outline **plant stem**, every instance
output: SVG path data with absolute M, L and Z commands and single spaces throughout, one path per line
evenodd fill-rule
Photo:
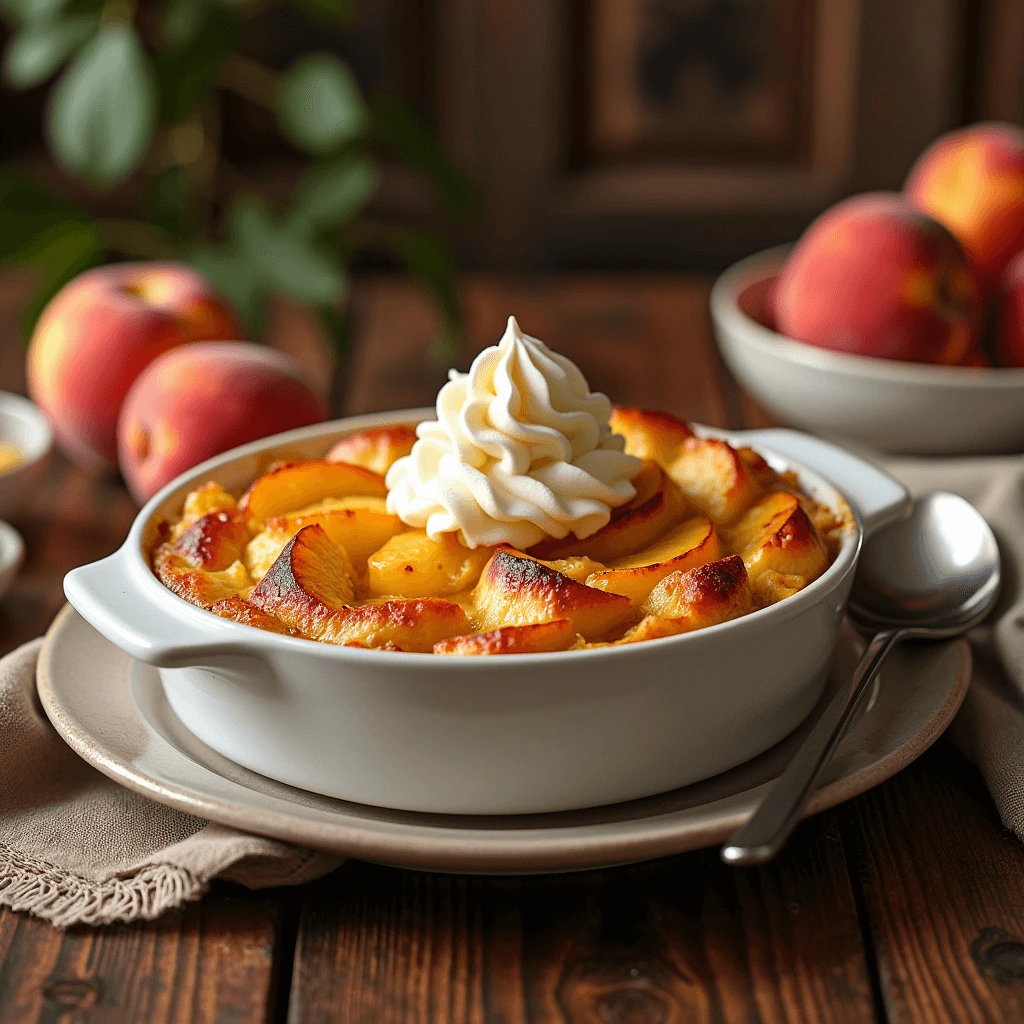
M 217 81 L 219 86 L 271 111 L 276 111 L 276 99 L 279 75 L 259 62 L 238 53 L 228 53 L 222 60 L 219 68 Z

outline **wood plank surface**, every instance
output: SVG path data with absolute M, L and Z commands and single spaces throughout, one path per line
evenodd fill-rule
M 38 1024 L 70 1020 L 78 1024 L 214 1024 L 218 1022 L 264 1022 L 276 1007 L 275 943 L 280 914 L 280 900 L 275 896 L 252 894 L 232 887 L 232 895 L 218 894 L 165 915 L 155 922 L 60 931 L 27 915 L 0 912 L 0 1020 L 5 1024 Z
M 978 772 L 944 739 L 905 771 L 841 809 L 848 856 L 857 877 L 869 922 L 888 1019 L 894 1024 L 974 1024 L 1024 1021 L 1024 850 L 1017 838 L 1002 827 L 991 799 Z
M 829 813 L 800 828 L 783 857 L 770 868 L 739 872 L 724 866 L 710 850 L 625 868 L 557 876 L 496 878 L 432 875 L 365 865 L 352 865 L 308 889 L 299 930 L 289 1018 L 291 1024 L 325 1024 L 330 1021 L 388 1024 L 583 1022 L 868 1022 L 876 1019 L 858 924 L 834 817 Z

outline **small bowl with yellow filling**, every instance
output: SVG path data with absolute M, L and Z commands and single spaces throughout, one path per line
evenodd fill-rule
M 8 392 L 0 391 L 0 519 L 6 519 L 16 514 L 27 497 L 41 481 L 53 442 L 52 431 L 45 417 L 33 403 L 24 397 Z

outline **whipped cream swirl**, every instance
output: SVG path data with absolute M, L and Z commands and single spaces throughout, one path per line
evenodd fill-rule
M 479 353 L 467 374 L 452 370 L 436 400 L 437 421 L 421 422 L 411 454 L 395 462 L 387 474 L 387 509 L 412 527 L 423 528 L 433 538 L 455 531 L 468 548 L 506 543 L 525 549 L 548 536 L 586 538 L 608 523 L 612 509 L 630 501 L 637 493 L 630 481 L 641 470 L 640 460 L 624 453 L 624 439 L 609 430 L 610 400 L 602 393 L 592 393 L 586 380 L 574 363 L 523 332 L 511 316 L 500 343 Z

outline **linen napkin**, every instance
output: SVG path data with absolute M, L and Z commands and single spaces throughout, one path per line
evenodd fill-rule
M 52 728 L 36 697 L 35 671 L 42 640 L 33 640 L 0 660 L 0 905 L 32 913 L 60 927 L 149 919 L 184 902 L 201 897 L 215 876 L 256 888 L 297 884 L 319 877 L 342 863 L 341 856 L 307 850 L 214 824 L 154 802 L 115 783 L 80 759 Z
M 1024 579 L 1024 456 L 942 459 L 888 459 L 881 464 L 908 487 L 915 496 L 939 489 L 954 492 L 968 500 L 983 514 L 995 532 L 1002 557 L 1002 591 L 992 616 L 971 634 L 974 667 L 971 686 L 950 731 L 953 741 L 981 771 L 1004 824 L 1024 841 Z

